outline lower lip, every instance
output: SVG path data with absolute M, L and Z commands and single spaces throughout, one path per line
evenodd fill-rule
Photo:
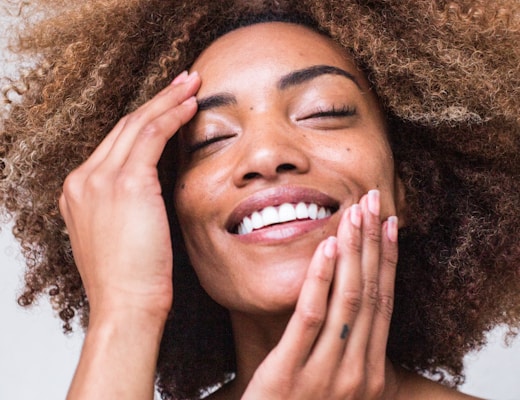
M 254 231 L 248 234 L 240 235 L 235 235 L 239 240 L 246 243 L 278 244 L 291 241 L 311 231 L 321 228 L 328 222 L 331 217 L 327 217 L 319 220 L 299 220 L 281 224 L 271 226 Z

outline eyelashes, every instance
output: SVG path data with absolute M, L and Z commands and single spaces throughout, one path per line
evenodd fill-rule
M 318 107 L 308 114 L 296 119 L 297 122 L 303 121 L 322 120 L 331 120 L 352 117 L 357 114 L 356 108 L 351 106 L 344 105 L 338 106 L 333 105 L 329 107 Z M 208 147 L 218 142 L 226 140 L 234 137 L 238 134 L 234 133 L 221 134 L 217 131 L 206 136 L 206 139 L 199 141 L 195 141 L 192 143 L 186 143 L 184 150 L 186 153 L 191 154 Z
M 343 105 L 338 108 L 334 105 L 329 108 L 324 108 L 318 107 L 318 109 L 310 114 L 302 118 L 297 119 L 297 121 L 310 119 L 315 118 L 333 118 L 350 117 L 356 115 L 356 108 L 354 107 Z
M 184 150 L 189 154 L 191 154 L 195 152 L 211 145 L 212 144 L 235 136 L 234 134 L 230 135 L 219 135 L 217 134 L 213 136 L 206 139 L 205 140 L 188 145 L 186 145 Z

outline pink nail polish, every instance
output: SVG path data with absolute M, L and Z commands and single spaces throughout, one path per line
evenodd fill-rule
M 197 78 L 199 75 L 197 71 L 194 71 L 190 73 L 185 81 L 186 82 L 190 82 Z
M 178 75 L 172 82 L 171 84 L 175 86 L 185 81 L 188 76 L 188 72 L 186 71 L 184 71 Z
M 196 104 L 196 100 L 195 96 L 192 96 L 190 97 L 181 103 L 183 105 L 189 105 Z
M 355 204 L 351 206 L 350 211 L 350 220 L 352 224 L 358 228 L 362 227 L 361 226 L 361 208 L 359 204 Z
M 368 193 L 368 209 L 373 215 L 378 216 L 379 216 L 380 208 L 380 195 L 378 190 L 370 190 Z
M 388 218 L 387 223 L 387 236 L 389 240 L 395 243 L 398 239 L 398 217 L 394 216 L 392 216 Z
M 323 251 L 326 257 L 331 259 L 335 257 L 337 250 L 337 238 L 333 236 L 331 236 L 326 240 L 325 245 Z

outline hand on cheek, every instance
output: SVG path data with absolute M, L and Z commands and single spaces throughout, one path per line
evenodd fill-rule
M 330 237 L 319 245 L 310 264 L 295 311 L 279 344 L 267 357 L 257 370 L 244 395 L 244 399 L 382 399 L 393 398 L 396 391 L 393 366 L 386 361 L 386 346 L 392 311 L 397 250 L 397 217 L 390 217 L 381 225 L 380 216 L 379 191 L 371 191 L 357 203 L 345 211 L 338 228 L 337 237 Z

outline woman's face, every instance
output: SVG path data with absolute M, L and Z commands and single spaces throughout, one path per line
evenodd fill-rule
M 200 72 L 202 85 L 198 93 L 199 111 L 193 120 L 180 132 L 181 160 L 175 195 L 176 210 L 190 259 L 205 290 L 219 303 L 230 309 L 243 312 L 268 313 L 287 312 L 293 308 L 313 252 L 321 240 L 336 233 L 342 210 L 357 202 L 370 189 L 380 189 L 382 219 L 396 214 L 402 194 L 395 176 L 392 155 L 385 131 L 385 121 L 377 101 L 365 78 L 341 48 L 329 39 L 301 26 L 285 23 L 262 23 L 236 30 L 218 39 L 201 54 L 191 69 Z

